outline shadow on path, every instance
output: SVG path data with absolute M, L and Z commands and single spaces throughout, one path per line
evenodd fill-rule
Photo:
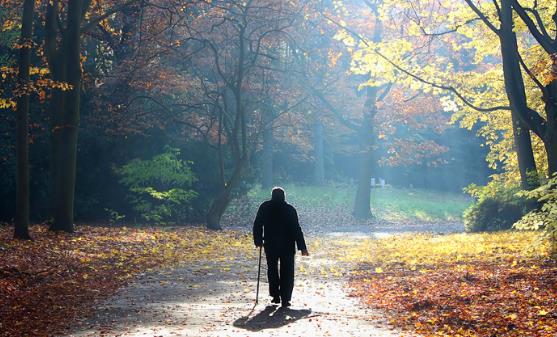
M 251 331 L 258 331 L 266 329 L 276 329 L 306 317 L 313 312 L 309 309 L 301 309 L 301 310 L 279 307 L 275 305 L 270 305 L 263 310 L 252 317 L 250 317 L 251 313 L 234 321 L 233 326 Z

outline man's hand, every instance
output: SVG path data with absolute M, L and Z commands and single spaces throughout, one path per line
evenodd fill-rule
M 309 254 L 308 250 L 302 250 L 301 253 L 302 251 L 302 256 L 309 256 Z

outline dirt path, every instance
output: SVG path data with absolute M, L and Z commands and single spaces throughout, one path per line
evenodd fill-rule
M 270 305 L 265 274 L 263 270 L 259 305 L 252 310 L 255 296 L 257 265 L 256 252 L 250 257 L 232 257 L 228 260 L 215 263 L 204 261 L 192 266 L 144 276 L 96 308 L 94 316 L 79 323 L 74 333 L 67 336 L 220 336 L 336 336 L 410 336 L 406 333 L 389 329 L 378 313 L 364 308 L 346 293 L 345 275 L 331 261 L 331 252 L 338 248 L 321 242 L 310 259 L 297 256 L 297 277 L 291 308 L 285 309 Z

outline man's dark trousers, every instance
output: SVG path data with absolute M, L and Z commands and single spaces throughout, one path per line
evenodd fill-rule
M 272 252 L 265 246 L 265 251 L 268 269 L 267 273 L 269 284 L 269 291 L 271 296 L 275 298 L 280 297 L 283 302 L 290 302 L 294 285 L 294 277 L 295 255 L 288 252 Z

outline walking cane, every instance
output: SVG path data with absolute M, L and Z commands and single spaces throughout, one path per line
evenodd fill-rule
M 258 272 L 257 283 L 256 298 L 254 307 L 257 306 L 258 302 L 259 290 L 260 279 L 261 267 L 262 249 L 262 245 L 261 247 L 260 245 L 259 256 Z

